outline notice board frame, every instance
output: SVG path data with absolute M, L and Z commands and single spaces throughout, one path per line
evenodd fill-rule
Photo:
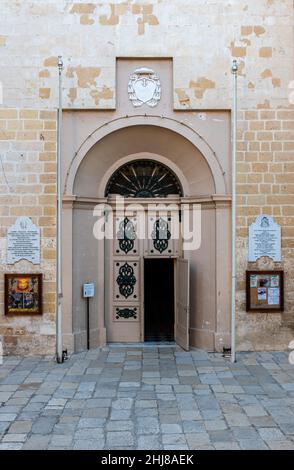
M 250 312 L 279 313 L 284 311 L 284 272 L 281 268 L 276 270 L 246 270 L 246 311 Z M 258 276 L 271 279 L 273 275 L 274 276 L 279 278 L 279 285 L 274 287 L 279 289 L 279 304 L 270 305 L 265 303 L 261 303 L 260 305 L 253 304 L 252 297 L 253 289 L 258 291 L 261 286 L 251 287 L 251 276 Z M 267 295 L 266 296 L 268 300 L 268 289 L 273 287 L 271 281 L 269 286 L 264 286 Z M 257 285 L 258 283 L 258 277 L 257 279 Z

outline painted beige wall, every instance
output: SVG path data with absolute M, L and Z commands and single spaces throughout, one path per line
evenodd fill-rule
M 110 167 L 124 157 L 130 156 L 134 154 L 141 154 L 140 157 L 144 159 L 144 154 L 159 155 L 164 157 L 179 168 L 188 182 L 188 191 L 187 196 L 198 195 L 207 195 L 215 193 L 215 185 L 208 166 L 205 160 L 197 149 L 180 135 L 168 130 L 155 126 L 148 126 L 134 125 L 110 134 L 92 148 L 80 165 L 75 181 L 73 192 L 76 196 L 91 197 L 104 197 L 104 190 L 100 186 L 100 182 L 104 175 Z
M 214 350 L 215 344 L 216 320 L 216 246 L 215 248 L 216 232 L 215 206 L 211 203 L 201 205 L 202 215 L 201 226 L 202 230 L 201 245 L 199 250 L 189 253 L 184 254 L 190 261 L 190 300 L 191 304 L 190 323 L 190 340 L 192 344 L 200 348 Z M 230 269 L 229 263 L 228 261 L 228 269 Z M 229 330 L 225 333 L 229 334 Z
M 144 65 L 155 68 L 160 75 L 164 92 L 158 107 L 151 111 L 145 107 L 143 117 L 141 109 L 132 110 L 126 92 L 129 73 L 142 63 L 138 60 L 123 60 L 118 63 L 118 68 L 121 79 L 118 83 L 118 95 L 121 106 L 115 112 L 99 115 L 92 112 L 66 112 L 64 118 L 64 153 L 66 160 L 64 167 L 64 179 L 67 197 L 73 196 L 79 200 L 85 198 L 98 201 L 104 197 L 104 189 L 112 171 L 128 160 L 139 158 L 154 158 L 170 166 L 183 182 L 184 196 L 188 197 L 187 202 L 199 202 L 202 206 L 202 242 L 199 250 L 185 254 L 190 258 L 191 268 L 191 322 L 190 341 L 192 345 L 213 350 L 229 344 L 229 312 L 227 308 L 227 298 L 230 291 L 229 280 L 219 288 L 218 296 L 222 296 L 221 307 L 217 301 L 216 289 L 218 276 L 230 271 L 230 258 L 226 256 L 225 269 L 222 273 L 217 275 L 216 247 L 217 233 L 225 231 L 225 235 L 218 243 L 218 249 L 225 252 L 230 226 L 229 217 L 217 220 L 216 212 L 219 202 L 212 196 L 218 194 L 221 200 L 226 200 L 224 212 L 230 213 L 229 197 L 230 193 L 230 113 L 217 111 L 203 113 L 191 112 L 178 113 L 173 110 L 172 96 L 170 85 L 173 82 L 171 60 L 157 60 L 143 61 Z M 90 251 L 95 245 L 94 238 L 87 227 L 88 235 L 84 235 L 85 225 L 82 221 L 80 213 L 76 211 L 74 201 L 73 210 L 79 249 L 73 249 L 76 267 L 86 275 L 89 261 Z M 83 303 L 76 297 L 81 283 L 80 277 L 75 275 L 73 279 L 73 315 L 78 318 L 83 316 Z M 100 269 L 99 275 L 91 271 L 92 278 L 97 284 L 104 274 Z M 104 312 L 98 309 L 97 313 L 100 319 L 104 317 Z M 105 299 L 109 296 L 105 278 Z M 92 263 L 101 264 L 93 255 Z M 86 217 L 90 224 L 91 211 Z M 124 112 L 131 116 L 122 118 Z M 221 334 L 221 342 L 217 338 L 217 334 Z M 84 332 L 83 347 L 85 347 L 85 330 Z M 76 336 L 76 328 L 74 323 L 73 331 Z M 92 215 L 92 226 L 96 219 Z M 121 340 L 124 339 L 123 326 Z M 85 249 L 89 254 L 84 257 Z M 72 238 L 75 239 L 75 227 Z M 219 315 L 224 315 L 224 319 L 220 319 Z M 218 324 L 222 324 L 223 328 L 218 328 Z

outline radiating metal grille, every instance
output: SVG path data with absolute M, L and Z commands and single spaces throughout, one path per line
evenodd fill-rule
M 152 160 L 137 160 L 126 164 L 116 170 L 108 182 L 105 193 L 106 196 L 110 194 L 118 194 L 126 197 L 143 198 L 148 198 L 165 197 L 172 194 L 177 194 L 182 196 L 182 187 L 177 177 L 167 166 Z

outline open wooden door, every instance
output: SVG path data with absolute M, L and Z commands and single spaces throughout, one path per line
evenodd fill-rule
M 176 305 L 175 328 L 175 342 L 185 350 L 189 351 L 189 312 L 190 308 L 189 299 L 189 262 L 187 259 L 179 258 L 177 259 L 176 276 Z

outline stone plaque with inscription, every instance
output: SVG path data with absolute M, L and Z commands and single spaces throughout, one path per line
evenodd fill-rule
M 18 217 L 14 225 L 9 228 L 7 234 L 7 264 L 13 264 L 23 259 L 27 260 L 34 264 L 40 264 L 40 229 L 34 225 L 29 217 Z
M 273 217 L 266 215 L 259 215 L 254 223 L 250 225 L 249 230 L 249 261 L 253 262 L 261 257 L 266 256 L 270 258 L 274 261 L 281 261 L 281 226 L 274 222 Z

